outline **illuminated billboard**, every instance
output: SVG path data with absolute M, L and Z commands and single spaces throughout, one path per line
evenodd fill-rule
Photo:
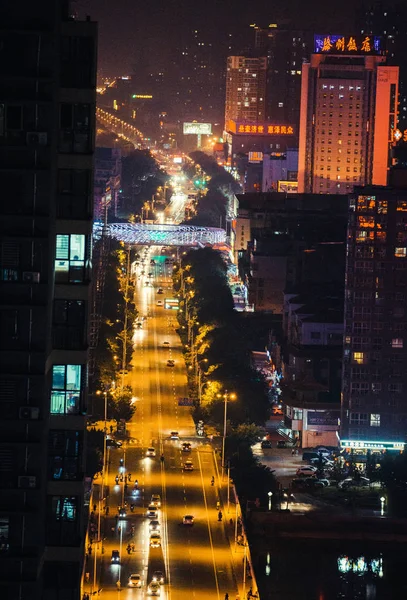
M 276 124 L 268 122 L 252 123 L 238 122 L 231 120 L 228 123 L 228 131 L 233 134 L 240 135 L 294 135 L 294 128 L 292 125 L 284 124 Z
M 182 164 L 183 160 L 182 156 L 175 156 L 173 159 L 173 163 L 176 164 Z
M 183 124 L 183 134 L 186 135 L 192 134 L 197 135 L 212 135 L 212 128 L 211 123 L 206 123 L 188 122 Z
M 320 34 L 314 36 L 314 53 L 333 54 L 382 54 L 381 43 L 380 37 L 371 35 L 363 35 L 345 36 L 342 34 Z

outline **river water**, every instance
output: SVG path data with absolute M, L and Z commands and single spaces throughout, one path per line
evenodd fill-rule
M 291 540 L 284 542 L 269 552 L 263 550 L 259 555 L 252 547 L 252 554 L 261 600 L 407 600 L 407 545 L 396 544 L 392 545 L 366 542 L 335 542 L 323 540 L 302 541 Z

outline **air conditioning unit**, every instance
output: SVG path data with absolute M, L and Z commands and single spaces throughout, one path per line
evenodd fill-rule
M 19 408 L 19 417 L 20 419 L 31 420 L 38 420 L 39 418 L 39 407 L 24 406 Z
M 18 476 L 18 488 L 25 489 L 31 489 L 36 488 L 36 476 L 22 475 L 24 476 Z
M 47 143 L 47 133 L 45 132 L 28 132 L 26 137 L 26 141 L 28 146 L 45 146 Z
M 24 273 L 23 271 L 22 278 L 23 282 L 30 283 L 39 283 L 40 281 L 40 273 L 38 272 L 25 271 Z

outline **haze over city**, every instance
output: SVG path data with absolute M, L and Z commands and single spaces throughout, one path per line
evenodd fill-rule
M 4 0 L 0 36 L 0 423 L 0 600 L 172 600 L 388 600 L 406 598 L 407 484 L 407 66 L 407 6 L 401 1 L 369 0 L 328 5 L 320 0 L 284 2 L 149 2 L 78 0 Z

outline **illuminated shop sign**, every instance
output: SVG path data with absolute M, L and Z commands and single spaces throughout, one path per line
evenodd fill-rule
M 395 129 L 393 132 L 393 140 L 397 142 L 403 139 L 404 142 L 407 142 L 407 130 L 406 128 L 403 132 L 398 129 Z
M 379 36 L 365 35 L 345 36 L 341 34 L 326 34 L 322 35 L 314 35 L 314 53 L 345 54 L 381 54 L 381 40 Z
M 238 122 L 231 120 L 228 124 L 228 130 L 230 133 L 244 135 L 294 135 L 294 127 L 290 125 L 275 124 L 266 122 L 258 123 L 250 123 Z
M 361 441 L 341 440 L 341 447 L 344 448 L 359 449 L 363 450 L 367 449 L 388 450 L 397 450 L 399 451 L 404 449 L 404 442 L 393 442 L 377 441 L 379 442 L 371 441 Z

